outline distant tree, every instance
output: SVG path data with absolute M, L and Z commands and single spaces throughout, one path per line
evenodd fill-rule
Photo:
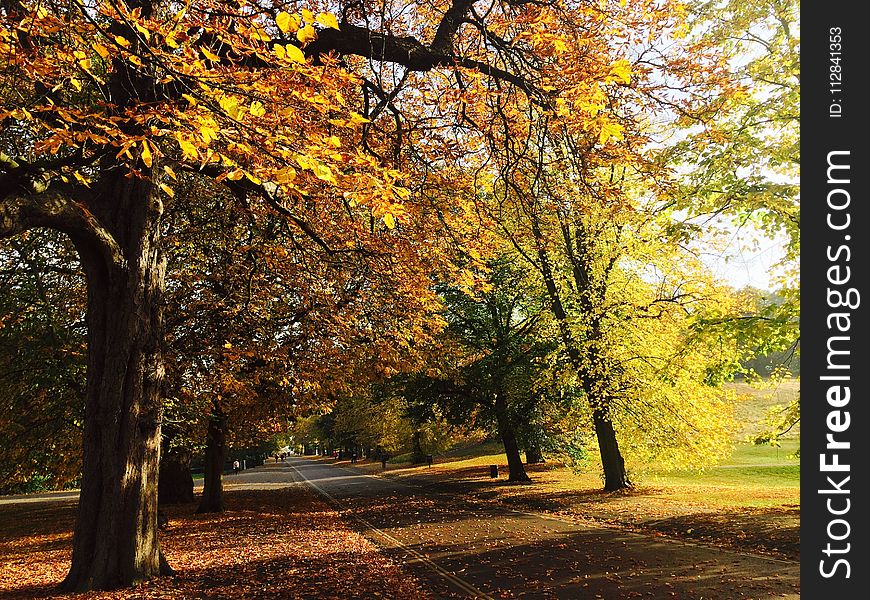
M 472 422 L 495 429 L 503 445 L 508 463 L 510 481 L 529 481 L 520 454 L 520 431 L 528 432 L 527 424 L 535 410 L 539 394 L 536 388 L 536 376 L 544 370 L 544 358 L 553 347 L 541 337 L 546 324 L 542 294 L 528 285 L 524 272 L 514 264 L 515 257 L 507 255 L 489 261 L 479 289 L 468 289 L 446 286 L 439 290 L 445 306 L 446 329 L 441 351 L 435 352 L 427 368 L 409 380 L 405 393 L 410 404 L 437 403 L 448 421 L 455 424 Z
M 80 447 L 84 413 L 86 360 L 84 310 L 81 301 L 84 281 L 77 269 L 75 253 L 68 241 L 49 231 L 33 231 L 29 237 L 4 241 L 0 247 L 0 493 L 56 489 L 78 480 L 82 468 Z

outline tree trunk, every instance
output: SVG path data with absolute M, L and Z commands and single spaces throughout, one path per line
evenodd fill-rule
M 591 383 L 601 376 L 590 370 L 587 365 L 596 363 L 601 357 L 593 350 L 588 350 L 584 357 L 575 341 L 553 272 L 549 255 L 543 242 L 543 234 L 537 221 L 532 219 L 532 231 L 537 243 L 537 251 L 548 295 L 551 301 L 551 310 L 556 318 L 561 338 L 570 359 L 577 371 L 585 391 L 591 402 L 595 394 Z M 593 422 L 598 443 L 605 477 L 605 490 L 612 491 L 631 486 L 625 471 L 624 460 L 619 449 L 615 430 L 609 417 L 609 407 L 607 403 L 593 409 Z M 571 261 L 574 269 L 573 274 L 577 290 L 586 292 L 580 295 L 580 301 L 586 311 L 591 313 L 593 308 L 589 294 L 588 278 L 583 272 L 581 261 L 575 256 Z M 598 342 L 601 338 L 601 331 L 598 323 L 590 326 L 590 337 Z M 582 255 L 586 252 L 580 247 L 577 254 Z M 577 244 L 581 243 L 582 236 L 577 236 Z
M 196 513 L 202 513 L 223 512 L 224 504 L 222 484 L 222 477 L 226 456 L 226 418 L 218 401 L 214 401 L 212 413 L 209 418 L 206 443 L 204 477 L 204 486 L 201 501 Z
M 421 464 L 426 462 L 426 454 L 423 452 L 421 439 L 423 434 L 417 429 L 415 429 L 412 435 L 412 464 Z
M 526 473 L 523 465 L 517 440 L 514 427 L 509 415 L 504 397 L 497 393 L 494 404 L 499 434 L 503 444 L 508 463 L 509 475 L 509 481 L 518 482 L 527 482 L 531 480 Z
M 536 464 L 545 462 L 540 448 L 537 444 L 530 444 L 525 450 L 527 464 Z
M 194 484 L 190 466 L 191 453 L 187 450 L 180 447 L 164 452 L 160 462 L 158 486 L 158 505 L 170 504 L 191 503 L 195 501 Z
M 157 489 L 160 442 L 161 405 L 164 368 L 161 350 L 165 269 L 159 242 L 162 205 L 150 182 L 120 176 L 102 187 L 102 213 L 94 231 L 104 234 L 103 245 L 92 239 L 74 238 L 87 277 L 88 373 L 86 408 L 83 439 L 83 473 L 70 570 L 62 585 L 65 590 L 80 591 L 128 586 L 170 569 L 161 559 L 157 536 Z
M 612 423 L 605 412 L 601 409 L 593 410 L 593 421 L 598 442 L 605 480 L 604 490 L 609 491 L 614 491 L 627 488 L 631 485 L 626 473 L 624 460 L 619 449 L 616 434 Z

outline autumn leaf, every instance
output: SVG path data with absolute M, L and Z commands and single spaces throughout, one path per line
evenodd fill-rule
M 175 194 L 171 187 L 164 183 L 160 183 L 158 187 L 171 198 L 174 197 Z
M 215 54 L 205 47 L 200 47 L 199 49 L 202 54 L 208 59 L 214 62 L 218 62 L 221 60 L 219 56 Z
M 106 59 L 110 58 L 110 53 L 108 49 L 103 45 L 99 43 L 95 42 L 91 45 L 101 58 Z
M 300 29 L 296 33 L 296 37 L 301 43 L 306 44 L 317 39 L 317 35 L 315 29 L 310 25 L 306 25 Z
M 249 108 L 250 114 L 255 117 L 259 117 L 263 116 L 266 112 L 265 108 L 262 102 L 254 100 L 251 104 Z
M 141 145 L 142 149 L 140 155 L 141 159 L 149 169 L 152 165 L 152 156 L 149 144 L 146 140 L 143 140 Z
M 601 127 L 599 135 L 599 144 L 607 144 L 611 139 L 616 140 L 620 140 L 624 139 L 624 133 L 623 135 L 624 128 L 621 124 L 613 122 L 609 120 L 604 120 Z
M 630 84 L 632 70 L 629 61 L 621 59 L 613 63 L 606 81 L 617 81 L 626 84 Z
M 327 12 L 323 12 L 318 14 L 316 18 L 316 22 L 328 28 L 339 30 L 338 22 L 336 18 L 332 13 Z
M 394 216 L 390 213 L 386 213 L 383 217 L 383 221 L 388 229 L 394 229 L 396 224 Z
M 297 31 L 299 25 L 298 21 L 295 17 L 284 11 L 280 11 L 276 17 L 276 24 L 282 33 L 291 33 Z
M 176 137 L 177 140 L 185 158 L 195 161 L 199 159 L 199 153 L 195 145 L 188 140 L 184 139 L 181 134 L 177 134 Z
M 319 163 L 312 166 L 312 171 L 317 178 L 332 184 L 336 184 L 336 180 L 331 169 L 327 166 Z
M 292 61 L 299 63 L 304 63 L 306 59 L 304 54 L 300 48 L 292 44 L 288 44 L 284 47 L 286 52 L 286 57 Z

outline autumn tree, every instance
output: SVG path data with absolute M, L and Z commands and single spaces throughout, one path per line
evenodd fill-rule
M 666 155 L 684 174 L 680 183 L 679 206 L 706 222 L 716 218 L 731 239 L 735 230 L 742 232 L 742 245 L 754 249 L 761 243 L 779 242 L 784 249 L 770 279 L 778 297 L 776 302 L 760 303 L 755 310 L 712 322 L 723 338 L 731 339 L 743 349 L 745 359 L 778 353 L 787 358 L 799 354 L 800 290 L 798 270 L 800 251 L 800 26 L 799 3 L 794 0 L 767 0 L 760 2 L 729 1 L 724 3 L 690 2 L 690 38 L 702 52 L 714 47 L 728 56 L 733 66 L 729 75 L 741 93 L 712 99 L 717 110 L 703 120 L 684 114 L 678 121 L 683 138 Z M 800 397 L 781 412 L 770 415 L 771 426 L 758 440 L 773 441 L 800 422 Z M 783 364 L 771 372 L 773 380 L 789 373 Z
M 130 584 L 162 571 L 156 532 L 156 488 L 164 378 L 165 255 L 163 233 L 178 178 L 190 173 L 226 187 L 247 211 L 280 219 L 331 257 L 347 254 L 371 255 L 395 265 L 405 296 L 428 298 L 429 281 L 417 268 L 433 250 L 425 225 L 438 221 L 458 233 L 474 229 L 472 194 L 476 173 L 487 164 L 485 136 L 498 129 L 505 141 L 522 132 L 520 104 L 576 114 L 575 122 L 595 136 L 614 131 L 612 118 L 591 114 L 601 82 L 626 75 L 609 42 L 625 45 L 647 37 L 647 25 L 667 21 L 673 4 L 608 2 L 599 7 L 548 2 L 454 0 L 433 5 L 377 2 L 338 4 L 332 9 L 289 2 L 278 8 L 272 2 L 204 0 L 184 4 L 147 0 L 59 2 L 16 0 L 0 7 L 0 53 L 4 65 L 0 92 L 0 237 L 14 236 L 39 226 L 65 233 L 75 247 L 87 280 L 88 372 L 84 426 L 84 472 L 67 589 L 80 590 Z
M 296 44 L 281 44 L 282 54 L 269 42 L 288 31 L 299 45 L 316 38 L 313 14 L 302 27 L 277 18 L 271 9 L 252 12 L 248 6 L 202 3 L 180 10 L 171 3 L 4 3 L 0 47 L 5 62 L 2 105 L 4 144 L 0 162 L 0 235 L 7 237 L 41 225 L 65 233 L 74 244 L 87 277 L 88 371 L 84 425 L 84 471 L 71 570 L 63 586 L 77 590 L 128 584 L 158 573 L 162 569 L 156 535 L 156 490 L 164 368 L 162 359 L 165 265 L 161 236 L 166 202 L 174 195 L 172 181 L 184 170 L 210 176 L 232 188 L 239 198 L 257 196 L 257 209 L 280 214 L 333 252 L 333 246 L 316 232 L 308 220 L 315 210 L 303 198 L 328 198 L 344 214 L 346 202 L 354 202 L 381 217 L 388 213 L 384 203 L 395 197 L 396 176 L 379 171 L 369 157 L 335 145 L 338 138 L 324 134 L 331 116 L 336 128 L 355 126 L 341 90 L 356 83 L 345 71 L 307 65 Z M 355 240 L 345 237 L 334 251 L 356 251 Z M 321 203 L 315 211 L 322 217 L 330 211 Z M 337 25 L 331 16 L 318 17 L 329 26 Z
M 77 480 L 81 471 L 80 450 L 85 384 L 84 316 L 81 295 L 84 283 L 77 270 L 74 250 L 63 238 L 45 231 L 33 231 L 30 236 L 4 241 L 0 247 L 0 399 L 0 489 L 5 493 L 61 487 Z

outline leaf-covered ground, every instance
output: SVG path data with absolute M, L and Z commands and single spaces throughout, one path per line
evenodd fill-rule
M 348 529 L 337 513 L 302 485 L 282 489 L 227 491 L 227 512 L 213 515 L 195 515 L 195 505 L 168 507 L 169 525 L 161 533 L 163 547 L 170 563 L 177 571 L 176 576 L 159 578 L 129 590 L 81 594 L 59 594 L 56 588 L 67 572 L 75 512 L 74 501 L 37 502 L 0 505 L 0 599 L 50 598 L 79 599 L 131 599 L 252 598 L 305 599 L 314 598 L 424 600 L 431 596 L 364 537 Z
M 768 486 L 731 486 L 700 481 L 685 485 L 669 483 L 638 485 L 629 491 L 610 493 L 602 491 L 600 482 L 592 476 L 576 476 L 566 468 L 554 468 L 553 464 L 529 465 L 525 468 L 533 480 L 533 484 L 515 485 L 505 481 L 505 466 L 501 464 L 500 479 L 489 479 L 487 461 L 475 460 L 436 464 L 432 468 L 405 466 L 388 469 L 386 476 L 399 478 L 407 482 L 477 502 L 500 504 L 510 508 L 547 513 L 562 518 L 587 521 L 741 550 L 766 554 L 790 560 L 799 560 L 800 522 L 799 488 L 776 488 Z M 353 467 L 370 474 L 383 475 L 380 463 L 360 462 Z M 345 461 L 334 461 L 346 467 L 351 466 Z

